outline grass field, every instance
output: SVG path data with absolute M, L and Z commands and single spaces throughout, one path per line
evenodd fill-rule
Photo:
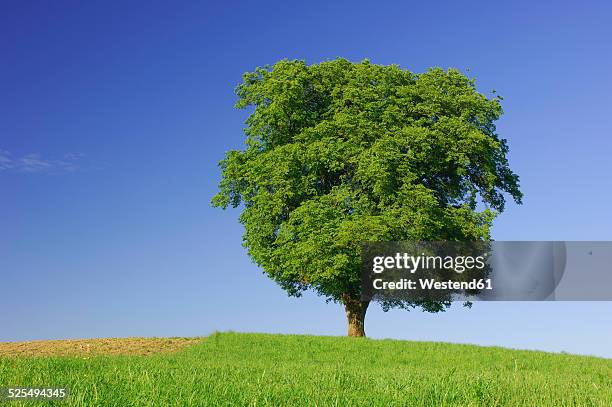
M 65 406 L 324 406 L 455 406 L 612 406 L 612 360 L 599 358 L 451 344 L 331 337 L 254 334 L 221 333 L 194 340 L 166 340 L 166 347 L 157 340 L 132 339 L 115 341 L 108 356 L 101 347 L 96 351 L 75 345 L 67 352 L 64 345 L 48 342 L 43 356 L 34 356 L 31 349 L 20 356 L 9 356 L 8 347 L 16 344 L 0 344 L 0 386 L 69 387 L 70 394 L 67 400 L 60 402 L 4 402 L 10 406 L 60 405 Z M 58 348 L 63 356 L 50 356 L 54 347 Z

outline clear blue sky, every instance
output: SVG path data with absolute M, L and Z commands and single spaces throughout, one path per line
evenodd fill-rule
M 76 2 L 11 1 L 0 5 L 0 340 L 126 336 L 192 336 L 223 330 L 344 335 L 346 328 L 342 308 L 311 295 L 301 299 L 289 298 L 251 263 L 243 250 L 237 210 L 223 211 L 209 207 L 219 176 L 216 164 L 226 149 L 241 147 L 245 112 L 233 110 L 233 90 L 244 71 L 285 58 L 300 58 L 312 63 L 341 56 L 356 61 L 366 58 L 381 64 L 395 63 L 417 72 L 432 66 L 467 68 L 483 93 L 495 89 L 504 97 L 505 114 L 497 129 L 509 141 L 511 165 L 520 176 L 525 197 L 523 206 L 510 205 L 493 229 L 496 240 L 612 240 L 611 191 L 612 153 L 612 6 L 603 2 L 417 2 L 255 2 Z M 370 336 L 473 343 L 612 356 L 612 303 L 575 303 L 476 303 L 471 311 L 459 307 L 441 315 L 396 311 L 385 313 L 375 307 L 369 312 L 366 329 Z

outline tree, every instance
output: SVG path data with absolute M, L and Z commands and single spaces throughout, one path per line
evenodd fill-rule
M 494 122 L 503 114 L 499 97 L 488 98 L 475 90 L 475 82 L 454 69 L 434 68 L 417 75 L 395 65 L 381 66 L 369 62 L 353 63 L 341 58 L 312 65 L 286 59 L 246 74 L 236 89 L 238 109 L 251 108 L 245 130 L 245 149 L 228 151 L 220 164 L 222 177 L 212 205 L 220 207 L 243 207 L 239 220 L 245 227 L 243 242 L 254 262 L 291 296 L 298 296 L 309 288 L 330 301 L 343 303 L 347 315 L 349 336 L 365 336 L 364 323 L 368 302 L 360 300 L 360 241 L 441 240 L 487 240 L 494 216 L 504 209 L 506 192 L 517 202 L 521 202 L 518 179 L 508 166 L 506 140 L 498 138 Z M 431 312 L 443 311 L 452 304 L 449 300 L 383 303 L 383 307 L 419 308 Z

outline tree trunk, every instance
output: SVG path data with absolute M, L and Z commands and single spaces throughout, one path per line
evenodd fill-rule
M 366 312 L 369 302 L 361 301 L 352 297 L 345 293 L 342 298 L 345 308 L 348 324 L 348 337 L 365 337 L 365 324 L 364 326 Z

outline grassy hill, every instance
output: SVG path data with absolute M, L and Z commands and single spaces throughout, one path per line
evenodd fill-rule
M 221 333 L 197 340 L 166 340 L 169 352 L 160 352 L 166 347 L 151 339 L 155 353 L 147 351 L 147 339 L 127 340 L 124 353 L 119 342 L 109 345 L 114 351 L 107 351 L 105 347 L 81 343 L 70 352 L 59 352 L 63 356 L 53 356 L 51 351 L 40 343 L 35 346 L 46 348 L 44 356 L 32 356 L 31 345 L 21 344 L 21 356 L 8 356 L 7 348 L 17 344 L 0 344 L 0 386 L 68 386 L 71 393 L 66 401 L 54 405 L 79 406 L 215 406 L 219 405 L 252 406 L 306 405 L 313 406 L 400 406 L 476 405 L 499 406 L 612 406 L 612 360 L 590 357 L 453 344 L 311 336 Z M 37 400 L 21 403 L 12 401 L 9 405 L 46 405 Z

